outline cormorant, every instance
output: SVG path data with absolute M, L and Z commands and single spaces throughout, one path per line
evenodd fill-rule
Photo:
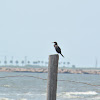
M 61 52 L 61 50 L 57 43 L 58 42 L 53 42 L 54 44 L 55 49 L 57 53 L 59 53 L 64 57 Z

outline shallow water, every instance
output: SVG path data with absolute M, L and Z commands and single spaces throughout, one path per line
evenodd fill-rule
M 0 100 L 46 100 L 46 96 L 47 80 L 38 79 L 31 76 L 40 77 L 46 79 L 47 79 L 47 73 L 27 73 L 9 72 L 0 72 Z M 58 81 L 57 92 L 57 100 L 90 100 L 100 100 L 100 86 L 91 86 L 94 85 L 100 85 L 100 75 L 81 74 L 59 74 L 58 76 L 58 80 L 68 80 L 66 81 Z M 76 82 L 80 82 L 92 84 L 93 85 L 89 85 L 80 83 L 76 83 Z

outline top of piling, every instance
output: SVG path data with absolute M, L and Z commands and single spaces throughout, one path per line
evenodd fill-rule
M 48 55 L 51 56 L 60 56 L 57 54 L 51 54 L 53 55 Z
M 59 55 L 57 54 L 53 54 L 48 56 L 50 57 L 48 58 L 58 58 L 59 61 Z

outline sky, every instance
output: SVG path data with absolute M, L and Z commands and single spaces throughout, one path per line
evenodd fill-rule
M 72 66 L 73 65 L 76 65 L 76 67 L 95 67 L 96 58 L 98 62 L 98 67 L 100 67 L 100 36 L 100 0 L 0 0 L 0 59 L 3 59 L 4 55 L 5 56 L 9 57 L 6 59 L 10 59 L 13 55 L 15 60 L 16 59 L 23 59 L 27 55 L 27 59 L 34 60 L 41 60 L 48 61 L 48 59 L 49 55 L 56 54 L 56 52 L 53 46 L 52 42 L 56 41 L 60 47 L 65 58 L 59 55 L 59 61 L 62 62 L 70 62 Z

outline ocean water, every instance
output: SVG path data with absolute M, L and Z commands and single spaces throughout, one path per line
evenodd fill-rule
M 46 73 L 30 73 L 12 72 L 0 72 L 0 100 L 46 100 L 46 95 L 47 84 L 47 80 L 45 80 L 39 79 L 39 77 L 46 79 L 48 74 Z M 57 100 L 100 100 L 100 86 L 97 85 L 100 85 L 100 75 L 81 74 L 58 74 L 58 80 L 70 80 L 68 81 L 58 81 L 57 90 Z M 78 82 L 84 82 L 82 83 L 76 83 Z M 89 84 L 84 84 L 84 83 L 88 83 Z M 36 78 L 37 76 L 38 78 Z M 93 86 L 94 85 L 96 86 Z

